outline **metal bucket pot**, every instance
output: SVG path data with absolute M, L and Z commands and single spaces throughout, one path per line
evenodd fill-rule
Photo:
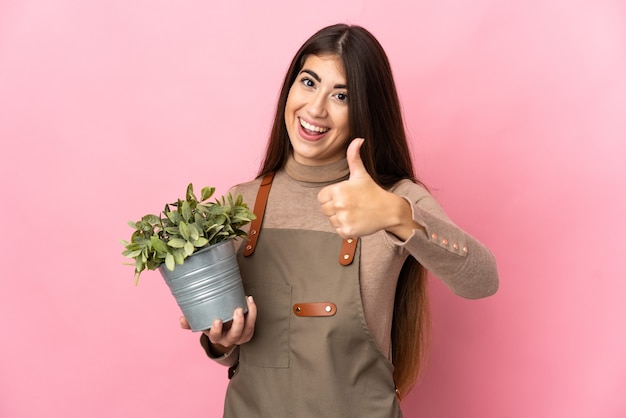
M 229 239 L 201 250 L 186 259 L 182 265 L 176 265 L 173 271 L 168 270 L 163 264 L 159 269 L 190 326 L 193 331 L 198 331 L 210 329 L 215 319 L 220 319 L 224 322 L 232 320 L 235 308 L 240 307 L 247 313 L 247 306 L 245 294 L 234 248 L 233 240 Z

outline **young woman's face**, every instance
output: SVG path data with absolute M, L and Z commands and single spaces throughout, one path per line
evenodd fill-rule
M 285 122 L 290 141 L 293 147 L 294 159 L 301 164 L 317 166 L 336 162 L 345 157 L 345 152 L 348 142 L 349 128 L 348 105 L 348 93 L 344 70 L 340 58 L 334 55 L 325 55 L 321 56 L 309 55 L 289 91 L 285 109 Z

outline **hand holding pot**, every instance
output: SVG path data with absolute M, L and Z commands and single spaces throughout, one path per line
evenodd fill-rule
M 218 319 L 213 322 L 211 329 L 202 331 L 213 345 L 212 350 L 217 354 L 223 354 L 229 351 L 235 345 L 240 345 L 250 341 L 254 333 L 257 312 L 257 308 L 252 296 L 247 296 L 247 303 L 248 312 L 244 315 L 242 308 L 238 308 L 234 311 L 233 320 L 225 323 Z M 191 329 L 183 315 L 180 319 L 180 326 L 185 329 Z

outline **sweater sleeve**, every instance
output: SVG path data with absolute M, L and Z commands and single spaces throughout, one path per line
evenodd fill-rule
M 425 188 L 409 181 L 402 181 L 391 191 L 407 200 L 411 206 L 413 220 L 425 229 L 415 229 L 410 237 L 404 242 L 389 233 L 392 243 L 407 251 L 427 270 L 440 279 L 456 294 L 464 298 L 475 299 L 486 297 L 495 293 L 499 285 L 499 280 L 495 258 L 489 249 L 473 237 L 454 224 L 448 217 L 438 203 Z
M 228 352 L 223 355 L 219 356 L 215 355 L 210 348 L 210 342 L 208 337 L 206 334 L 202 334 L 200 340 L 201 345 L 208 357 L 220 364 L 227 367 L 232 367 L 237 364 L 239 356 L 239 346 L 235 346 Z

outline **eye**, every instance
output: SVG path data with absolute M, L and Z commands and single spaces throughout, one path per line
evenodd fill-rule
M 335 96 L 339 101 L 346 102 L 348 101 L 348 97 L 347 93 L 343 93 L 343 92 L 341 93 L 337 93 Z
M 314 87 L 315 84 L 314 81 L 307 77 L 305 77 L 301 79 L 301 82 L 304 86 L 309 87 Z

